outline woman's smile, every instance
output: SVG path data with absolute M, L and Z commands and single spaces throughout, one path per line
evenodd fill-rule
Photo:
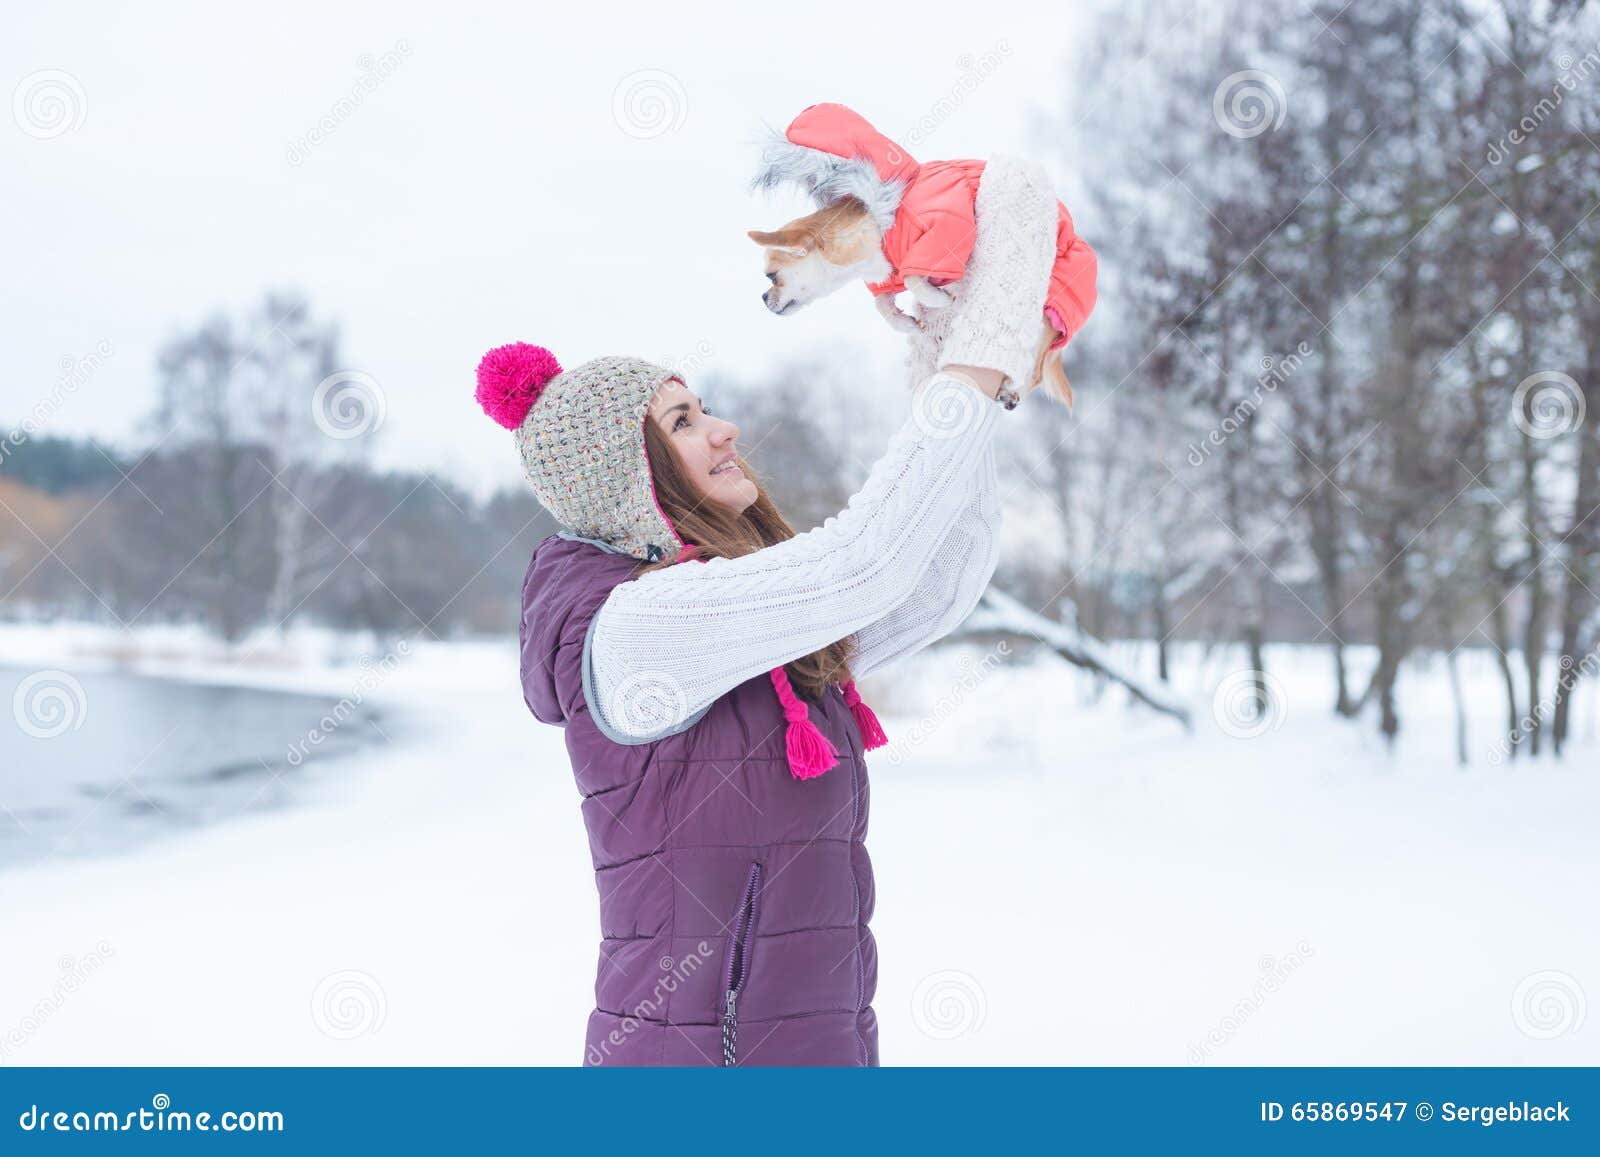
M 701 498 L 741 513 L 757 500 L 760 491 L 737 462 L 739 426 L 716 415 L 680 380 L 673 378 L 664 383 L 651 401 L 649 418 L 668 439 L 673 453 L 686 478 Z

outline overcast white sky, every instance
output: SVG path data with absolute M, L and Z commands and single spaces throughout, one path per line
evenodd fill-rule
M 49 428 L 137 446 L 135 423 L 153 401 L 154 355 L 161 342 L 220 308 L 243 310 L 270 287 L 303 287 L 319 313 L 343 323 L 345 363 L 381 382 L 388 410 L 376 440 L 379 461 L 439 470 L 478 488 L 520 479 L 510 439 L 471 403 L 472 370 L 485 348 L 516 339 L 548 345 L 568 367 L 601 353 L 696 361 L 705 370 L 758 371 L 781 359 L 831 350 L 859 352 L 865 385 L 890 384 L 904 342 L 876 317 L 865 290 L 846 290 L 790 319 L 773 319 L 761 304 L 760 254 L 744 231 L 777 224 L 807 207 L 746 192 L 753 134 L 765 123 L 780 129 L 808 103 L 846 102 L 902 142 L 943 98 L 960 104 L 913 150 L 922 159 L 1033 151 L 1060 177 L 1059 160 L 1040 144 L 1039 112 L 1071 109 L 1067 46 L 1081 16 L 1069 4 L 984 2 L 859 5 L 841 26 L 839 12 L 794 5 L 455 5 L 278 3 L 249 11 L 222 5 L 29 5 L 8 10 L 0 71 L 13 111 L 1 124 L 0 428 L 9 429 L 57 383 L 63 361 L 109 341 L 113 355 L 62 406 Z M 43 69 L 62 71 L 75 126 L 56 135 L 18 104 Z M 627 77 L 671 105 L 662 131 L 614 106 Z M 362 61 L 387 53 L 396 67 L 367 89 Z M 975 86 L 973 60 L 988 54 L 999 63 Z M 308 148 L 307 134 L 328 117 L 334 129 Z M 334 107 L 354 95 L 360 105 L 343 117 Z

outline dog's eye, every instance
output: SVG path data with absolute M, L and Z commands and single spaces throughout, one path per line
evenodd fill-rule
M 769 282 L 775 284 L 778 277 L 777 271 L 770 271 L 767 275 Z

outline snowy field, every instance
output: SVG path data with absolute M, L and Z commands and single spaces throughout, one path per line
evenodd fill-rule
M 1501 712 L 1493 669 L 1480 654 L 1461 657 L 1475 724 L 1469 768 L 1457 767 L 1445 668 L 1408 667 L 1401 692 L 1406 731 L 1391 754 L 1363 724 L 1333 721 L 1323 651 L 1269 650 L 1281 697 L 1272 725 L 1248 738 L 1213 714 L 1214 690 L 1245 664 L 1241 652 L 1183 653 L 1175 687 L 1196 709 L 1192 734 L 1047 658 L 988 663 L 979 644 L 940 646 L 862 684 L 892 740 L 874 755 L 870 845 L 876 871 L 882 1061 L 888 1065 L 1005 1064 L 1600 1064 L 1600 1033 L 1586 996 L 1600 993 L 1599 842 L 1600 764 L 1593 685 L 1579 697 L 1576 746 L 1564 761 L 1491 763 Z M 312 803 L 226 821 L 112 857 L 32 863 L 0 874 L 0 1064 L 576 1064 L 591 1003 L 598 922 L 588 851 L 560 732 L 537 724 L 521 701 L 513 642 L 416 645 L 374 684 L 370 668 L 321 661 L 350 644 L 319 636 L 208 658 L 203 640 L 181 631 L 142 633 L 113 656 L 95 629 L 0 627 L 5 662 L 80 671 L 107 664 L 195 679 L 366 697 L 404 724 L 388 744 L 307 768 L 319 780 Z

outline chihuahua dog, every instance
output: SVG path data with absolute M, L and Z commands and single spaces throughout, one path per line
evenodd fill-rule
M 848 197 L 772 231 L 749 230 L 748 237 L 766 249 L 766 276 L 771 285 L 761 295 L 768 310 L 783 317 L 855 280 L 883 283 L 896 272 L 883 253 L 882 234 L 861 201 Z M 1047 318 L 1042 318 L 1034 370 L 1028 386 L 1042 385 L 1046 392 L 1072 409 L 1073 393 L 1060 358 L 1049 355 L 1060 334 Z M 942 308 L 953 302 L 951 295 L 924 276 L 905 275 L 904 286 L 922 310 Z M 899 309 L 894 291 L 874 294 L 877 311 L 895 330 L 917 333 L 925 323 Z M 1020 395 L 1004 386 L 998 398 L 1009 410 L 1019 403 Z
M 896 329 L 911 333 L 924 327 L 927 311 L 945 308 L 955 299 L 943 287 L 962 278 L 976 236 L 975 201 L 985 162 L 968 160 L 919 163 L 853 111 L 838 104 L 817 104 L 800 113 L 782 137 L 768 141 L 753 185 L 764 189 L 798 183 L 821 207 L 772 231 L 751 230 L 747 235 L 766 250 L 764 305 L 782 317 L 854 280 L 866 281 L 881 315 Z M 1076 235 L 1066 208 L 1058 203 L 1057 243 L 1031 382 L 1072 409 L 1072 391 L 1057 351 L 1082 327 L 1095 303 L 1096 259 L 1092 249 Z M 901 289 L 909 292 L 920 308 L 917 317 L 903 312 L 894 301 Z M 1010 408 L 1018 402 L 1017 393 L 1003 388 L 1000 399 Z

